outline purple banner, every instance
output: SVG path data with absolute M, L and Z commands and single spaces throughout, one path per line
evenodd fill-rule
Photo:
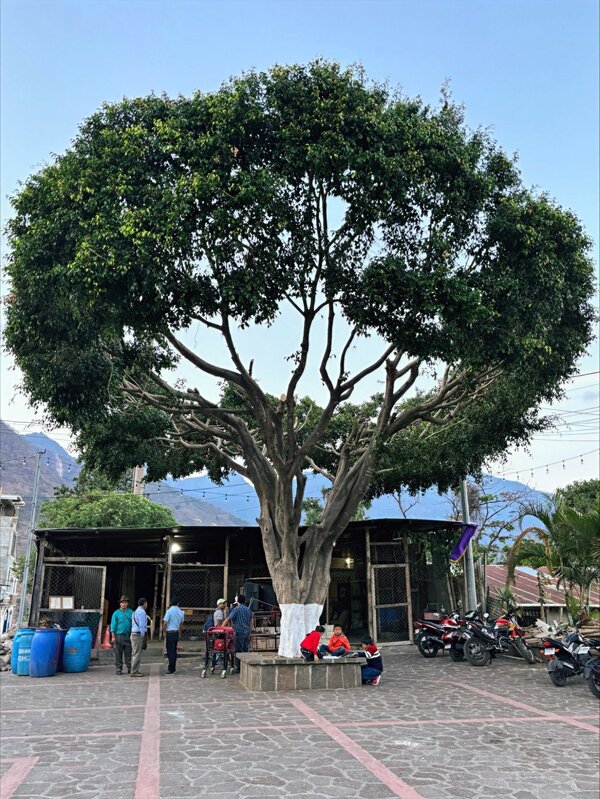
M 463 527 L 463 531 L 459 539 L 449 557 L 451 561 L 458 562 L 463 556 L 467 548 L 469 542 L 477 529 L 478 525 L 472 524 L 465 524 Z

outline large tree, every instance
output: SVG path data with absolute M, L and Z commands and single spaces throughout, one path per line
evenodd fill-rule
M 24 374 L 24 386 L 34 403 L 45 402 L 53 419 L 76 430 L 87 461 L 119 473 L 126 465 L 147 463 L 150 479 L 207 469 L 214 478 L 234 470 L 250 480 L 258 491 L 263 547 L 283 614 L 281 654 L 296 654 L 300 637 L 317 622 L 326 594 L 333 545 L 365 496 L 407 485 L 414 491 L 436 482 L 442 489 L 541 426 L 535 408 L 555 398 L 590 339 L 592 278 L 588 241 L 575 215 L 523 187 L 514 160 L 506 156 L 486 131 L 468 129 L 461 110 L 445 95 L 436 109 L 369 82 L 361 71 L 319 61 L 306 66 L 278 67 L 232 80 L 215 93 L 173 99 L 153 96 L 106 105 L 83 124 L 70 149 L 29 179 L 13 198 L 7 342 Z M 307 468 L 332 479 L 320 518 L 299 532 Z M 297 322 L 299 339 L 288 356 L 286 384 L 268 389 L 274 349 Z M 241 354 L 254 327 L 266 332 L 266 349 Z M 319 403 L 301 397 L 308 376 L 321 382 Z

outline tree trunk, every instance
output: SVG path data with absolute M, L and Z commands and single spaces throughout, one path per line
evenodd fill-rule
M 299 603 L 280 603 L 279 606 L 282 614 L 281 619 L 281 631 L 278 654 L 284 657 L 298 657 L 300 653 L 300 643 L 307 633 L 315 628 L 318 624 L 324 605 L 316 603 L 303 604 Z
M 284 565 L 286 558 L 282 558 L 281 569 L 276 566 L 272 573 L 273 585 L 282 614 L 279 655 L 286 657 L 298 657 L 300 653 L 300 643 L 307 633 L 315 629 L 318 624 L 326 600 L 330 577 L 330 568 L 333 544 L 326 541 L 322 541 L 316 558 L 307 557 L 300 570 L 293 576 Z M 305 562 L 314 559 L 314 563 Z
M 297 657 L 300 653 L 300 641 L 317 626 L 326 600 L 330 578 L 330 568 L 334 544 L 345 529 L 368 487 L 372 470 L 374 444 L 372 442 L 362 457 L 342 474 L 338 474 L 333 484 L 320 522 L 309 526 L 299 535 L 301 506 L 305 481 L 301 473 L 280 475 L 270 482 L 262 479 L 258 471 L 252 475 L 261 503 L 261 514 L 259 521 L 267 564 L 282 615 L 279 654 L 285 657 Z M 292 477 L 296 477 L 296 493 L 293 492 Z

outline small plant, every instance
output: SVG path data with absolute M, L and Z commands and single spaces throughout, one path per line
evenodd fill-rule
M 516 608 L 518 604 L 515 594 L 510 587 L 505 587 L 501 589 L 497 589 L 496 594 L 496 598 L 500 605 L 502 610 L 506 611 L 510 608 Z

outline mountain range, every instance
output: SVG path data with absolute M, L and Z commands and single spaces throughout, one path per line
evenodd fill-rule
M 171 508 L 179 524 L 210 526 L 237 525 L 255 525 L 259 512 L 258 500 L 252 485 L 236 474 L 217 486 L 204 474 L 176 480 L 169 478 L 157 483 L 146 483 L 144 493 L 153 501 Z M 39 505 L 54 495 L 54 488 L 61 485 L 72 486 L 82 466 L 56 441 L 42 433 L 20 434 L 4 422 L 0 421 L 0 486 L 3 494 L 19 494 L 25 502 L 19 517 L 19 532 L 27 531 L 31 510 L 36 451 L 42 450 L 39 486 Z M 375 499 L 365 513 L 367 518 L 408 518 L 445 519 L 453 517 L 453 507 L 450 495 L 442 496 L 433 488 L 414 497 L 403 496 L 400 503 L 394 496 L 386 495 Z M 483 491 L 496 496 L 511 495 L 527 496 L 528 501 L 538 501 L 545 498 L 543 494 L 532 490 L 520 482 L 488 476 L 483 480 Z M 328 487 L 328 481 L 320 475 L 310 473 L 307 480 L 306 497 L 322 499 L 322 489 Z M 514 516 L 515 508 L 509 500 L 499 504 L 496 518 L 504 520 Z M 19 551 L 24 549 L 24 535 L 20 535 Z

